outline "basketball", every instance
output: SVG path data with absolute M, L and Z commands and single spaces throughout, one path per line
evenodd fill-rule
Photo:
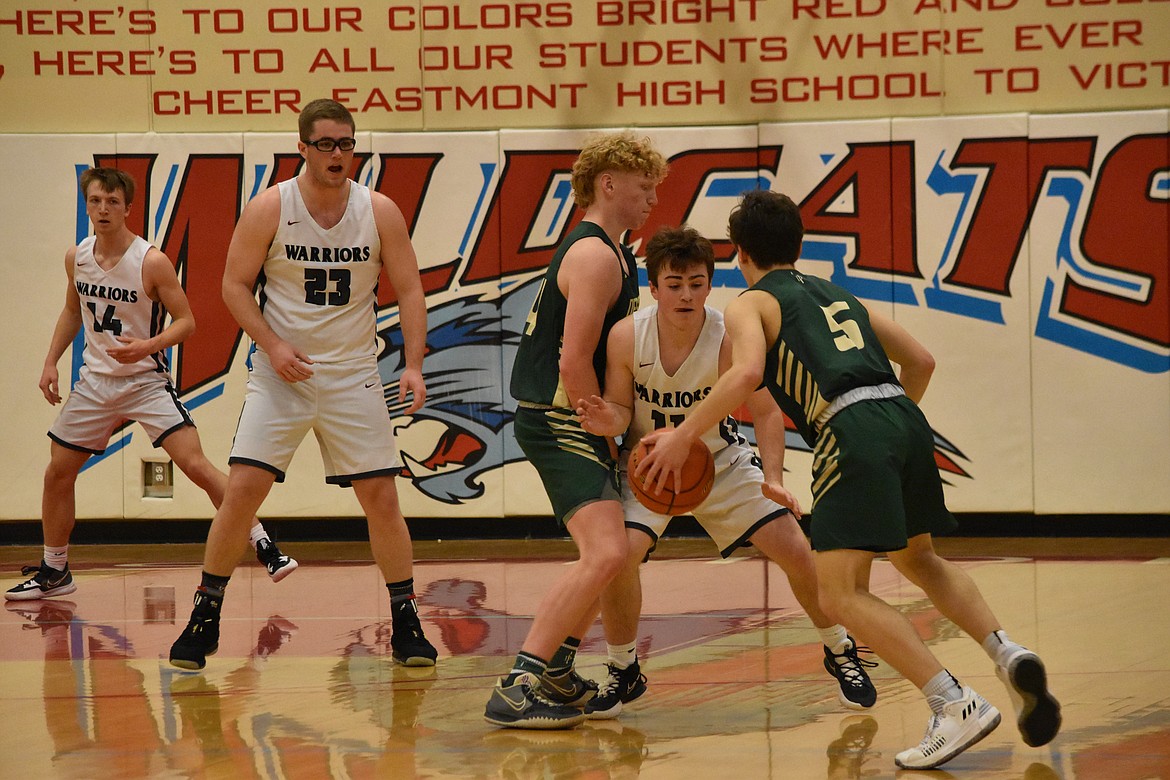
M 627 475 L 632 492 L 642 505 L 654 512 L 666 515 L 686 514 L 701 504 L 707 497 L 712 489 L 714 477 L 714 460 L 710 449 L 700 440 L 696 439 L 682 467 L 681 488 L 675 492 L 668 486 L 659 491 L 645 485 L 640 477 L 635 476 L 636 467 L 649 450 L 641 440 L 631 453 L 627 468 Z

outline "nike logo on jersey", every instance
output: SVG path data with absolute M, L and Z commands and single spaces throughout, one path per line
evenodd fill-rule
M 374 387 L 377 383 L 377 381 L 372 381 L 370 382 L 365 384 L 365 389 L 370 389 Z
M 654 365 L 654 361 L 649 362 L 645 363 L 641 363 L 640 362 L 639 367 L 647 367 L 652 366 Z
M 288 220 L 286 224 L 290 226 L 292 225 L 299 224 L 300 220 Z

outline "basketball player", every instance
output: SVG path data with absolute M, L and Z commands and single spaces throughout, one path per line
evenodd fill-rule
M 497 683 L 484 711 L 487 722 L 515 728 L 566 728 L 584 720 L 583 704 L 596 693 L 596 685 L 581 678 L 571 667 L 582 636 L 594 619 L 597 600 L 626 557 L 626 543 L 614 458 L 605 439 L 583 431 L 574 411 L 582 398 L 599 394 L 605 366 L 605 344 L 610 327 L 638 307 L 639 288 L 633 252 L 620 242 L 626 231 L 642 226 L 657 202 L 656 189 L 668 170 L 665 159 L 649 142 L 630 133 L 601 135 L 585 145 L 572 168 L 571 183 L 577 206 L 585 210 L 583 218 L 556 250 L 526 323 L 512 371 L 510 391 L 518 403 L 514 430 L 521 449 L 540 475 L 557 520 L 565 526 L 579 550 L 579 560 L 548 588 L 511 671 Z
M 136 188 L 133 177 L 118 169 L 92 168 L 81 173 L 80 184 L 94 233 L 64 255 L 67 284 L 65 303 L 56 324 L 38 387 L 52 406 L 62 402 L 57 364 L 80 328 L 84 328 L 85 345 L 80 376 L 48 434 L 52 441 L 42 498 L 43 559 L 38 567 L 23 567 L 22 574 L 34 576 L 5 592 L 6 600 L 34 600 L 75 593 L 76 586 L 68 566 L 68 543 L 75 524 L 75 484 L 81 469 L 90 456 L 103 454 L 113 432 L 127 421 L 138 421 L 156 446 L 165 450 L 182 472 L 206 492 L 216 508 L 221 504 L 228 478 L 205 457 L 194 422 L 172 386 L 165 350 L 189 337 L 195 330 L 194 318 L 173 266 L 165 255 L 126 226 Z M 253 517 L 251 536 L 258 557 L 276 582 L 298 567 L 296 561 L 282 554 Z M 163 328 L 168 313 L 172 322 Z
M 427 397 L 422 368 L 426 330 L 426 307 L 417 262 L 402 213 L 390 199 L 351 180 L 355 124 L 347 108 L 326 98 L 308 103 L 300 113 L 298 150 L 306 162 L 299 176 L 269 188 L 246 205 L 232 237 L 222 287 L 226 306 L 255 344 L 247 391 L 232 449 L 227 495 L 212 524 L 205 551 L 204 570 L 189 623 L 170 650 L 170 663 L 184 669 L 199 670 L 218 646 L 220 609 L 248 522 L 277 481 L 282 481 L 295 451 L 311 428 L 318 439 L 328 483 L 352 486 L 367 518 L 373 554 L 390 592 L 392 623 L 391 649 L 395 661 L 412 666 L 433 666 L 438 654 L 422 633 L 413 591 L 411 538 L 399 506 L 394 478 L 401 466 L 377 364 L 375 292 L 383 268 L 398 297 L 405 365 L 398 394 L 400 404 L 413 395 L 407 414 L 419 409 Z M 263 310 L 254 294 L 258 278 Z
M 875 555 L 884 553 L 899 572 L 925 592 L 937 609 L 984 646 L 1017 707 L 1017 724 L 1026 745 L 1041 746 L 1055 738 L 1061 724 L 1060 705 L 1047 689 L 1046 669 L 1036 654 L 1009 639 L 968 574 L 935 553 L 931 534 L 953 531 L 957 523 L 945 506 L 942 485 L 934 458 L 932 429 L 917 406 L 933 373 L 934 359 L 907 331 L 887 317 L 869 311 L 846 290 L 795 269 L 804 232 L 799 209 L 789 197 L 767 190 L 747 192 L 729 218 L 729 235 L 750 288 L 727 307 L 724 319 L 733 344 L 733 363 L 679 428 L 650 433 L 654 448 L 638 470 L 656 485 L 680 468 L 693 441 L 722 420 L 763 382 L 813 449 L 813 541 L 820 602 L 825 610 L 922 691 L 933 713 L 921 744 L 895 755 L 898 767 L 928 769 L 945 763 L 990 733 L 1000 722 L 1000 713 L 975 691 L 959 683 L 938 661 L 903 614 L 869 592 L 869 571 Z M 799 514 L 799 503 L 774 471 L 763 489 L 765 494 Z M 901 368 L 896 376 L 891 361 Z
M 604 398 L 591 397 L 577 411 L 587 432 L 614 437 L 625 433 L 622 463 L 642 436 L 656 429 L 679 425 L 731 362 L 731 341 L 725 337 L 722 313 L 705 306 L 714 270 L 714 251 L 709 241 L 693 228 L 661 228 L 647 245 L 645 263 L 652 296 L 658 303 L 618 322 L 609 333 Z M 876 664 L 858 658 L 858 647 L 842 626 L 834 624 L 818 607 L 814 558 L 802 530 L 788 510 L 760 493 L 764 481 L 782 481 L 783 449 L 774 444 L 785 435 L 783 417 L 769 393 L 762 388 L 746 399 L 760 440 L 761 459 L 757 458 L 730 416 L 700 436 L 715 458 L 715 477 L 711 495 L 692 513 L 717 544 L 724 559 L 749 542 L 784 570 L 797 601 L 810 617 L 824 645 L 825 669 L 838 680 L 840 702 L 851 709 L 872 708 L 877 695 L 863 666 Z M 593 719 L 612 718 L 646 689 L 635 652 L 641 604 L 640 564 L 652 552 L 671 519 L 644 507 L 623 481 L 623 505 L 629 548 L 623 569 L 601 595 L 602 619 L 607 638 L 609 675 L 597 696 L 586 704 L 586 714 Z

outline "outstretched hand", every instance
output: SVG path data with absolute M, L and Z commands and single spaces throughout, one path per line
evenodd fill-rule
M 615 436 L 623 433 L 621 420 L 609 403 L 599 396 L 593 395 L 581 399 L 577 405 L 576 412 L 582 427 L 588 433 L 600 436 Z
M 781 483 L 773 481 L 767 481 L 761 484 L 761 492 L 767 498 L 789 509 L 795 518 L 800 519 L 802 516 L 802 510 L 796 497 L 785 487 Z

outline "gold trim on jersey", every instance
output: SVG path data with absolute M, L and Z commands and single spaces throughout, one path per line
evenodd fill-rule
M 819 387 L 814 378 L 784 341 L 777 342 L 778 369 L 776 379 L 778 385 L 785 393 L 798 402 L 805 412 L 807 422 L 815 421 L 830 403 L 819 393 Z
M 819 499 L 840 480 L 839 461 L 840 447 L 834 433 L 830 430 L 820 437 L 814 450 L 813 473 L 818 475 L 812 485 L 813 501 L 814 508 Z
M 575 413 L 567 411 L 549 410 L 545 415 L 550 427 L 556 439 L 558 448 L 563 451 L 579 456 L 603 466 L 607 465 L 598 456 L 593 442 L 588 435 L 580 426 L 580 422 Z

